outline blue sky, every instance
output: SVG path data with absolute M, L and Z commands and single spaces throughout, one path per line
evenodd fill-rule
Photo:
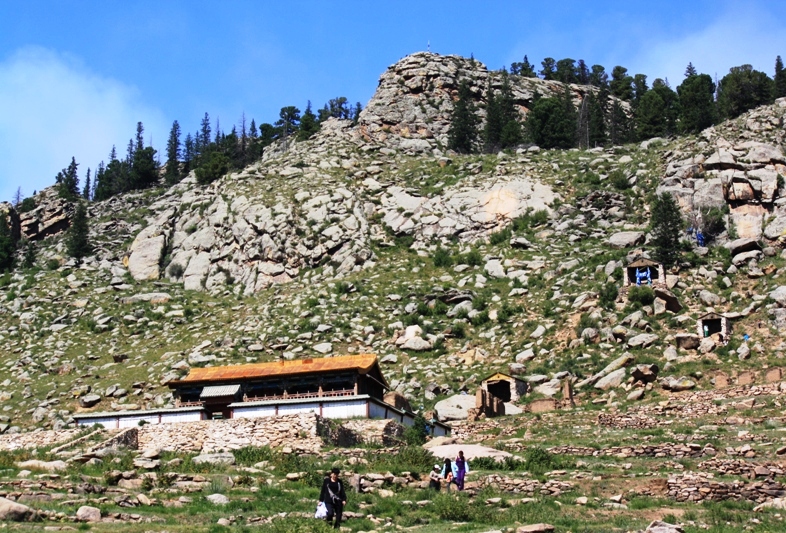
M 244 113 L 249 121 L 274 122 L 281 106 L 296 105 L 302 110 L 310 99 L 315 109 L 337 95 L 365 104 L 374 93 L 380 73 L 401 58 L 430 46 L 434 53 L 472 55 L 493 69 L 521 60 L 526 53 L 537 66 L 544 57 L 584 59 L 588 64 L 621 65 L 650 78 L 665 77 L 676 87 L 689 60 L 702 72 L 722 77 L 731 66 L 748 63 L 772 76 L 776 54 L 786 58 L 786 1 L 661 1 L 657 2 L 499 1 L 289 1 L 285 2 L 232 0 L 216 1 L 70 1 L 0 0 L 0 200 L 10 200 L 19 186 L 26 196 L 53 183 L 55 174 L 75 156 L 81 173 L 106 157 L 114 143 L 122 153 L 139 120 L 145 124 L 145 136 L 164 157 L 165 140 L 173 120 L 177 119 L 185 131 L 195 131 L 205 111 L 228 132 Z

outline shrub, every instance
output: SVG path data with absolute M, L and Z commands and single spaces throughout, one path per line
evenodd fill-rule
M 480 326 L 488 323 L 490 320 L 488 312 L 484 310 L 478 313 L 470 319 L 473 326 Z
M 53 258 L 48 260 L 47 261 L 46 266 L 48 270 L 56 270 L 60 267 L 60 263 L 59 260 Z
M 418 445 L 413 446 L 405 445 L 400 448 L 398 453 L 394 455 L 387 454 L 381 457 L 376 466 L 383 471 L 390 470 L 394 475 L 405 471 L 409 471 L 415 476 L 421 473 L 430 472 L 436 462 L 441 462 L 434 457 L 430 451 L 425 449 Z
M 418 414 L 415 417 L 412 425 L 405 428 L 402 437 L 405 443 L 410 446 L 417 446 L 425 443 L 428 433 L 426 421 L 422 415 Z
M 33 210 L 37 207 L 35 200 L 32 196 L 27 198 L 23 199 L 21 203 L 17 207 L 17 211 L 20 213 L 24 213 L 29 212 Z
M 468 265 L 473 266 L 478 266 L 482 265 L 483 261 L 482 255 L 480 253 L 477 249 L 472 249 L 471 251 L 461 257 L 461 262 Z
M 631 185 L 628 179 L 621 170 L 616 170 L 610 174 L 609 177 L 610 182 L 615 189 L 620 190 L 625 190 L 631 188 Z
M 589 314 L 583 313 L 580 317 L 579 321 L 576 326 L 575 330 L 577 335 L 580 336 L 584 329 L 591 328 L 597 328 L 597 323 L 591 318 Z
M 450 327 L 450 332 L 451 336 L 455 338 L 460 339 L 466 338 L 466 327 L 465 323 L 461 322 L 454 322 Z
M 198 184 L 204 185 L 211 183 L 224 175 L 229 171 L 230 161 L 225 155 L 217 152 L 212 152 L 204 163 L 195 171 Z
M 630 288 L 628 295 L 628 301 L 633 304 L 641 306 L 650 305 L 654 302 L 655 294 L 652 288 L 647 286 L 634 286 Z
M 490 244 L 495 245 L 500 245 L 509 242 L 512 235 L 511 227 L 507 227 L 503 229 L 490 235 L 489 240 Z
M 434 266 L 438 268 L 449 267 L 453 264 L 453 260 L 449 251 L 444 248 L 440 246 L 436 250 L 433 258 Z
M 605 283 L 601 288 L 599 292 L 599 302 L 601 306 L 607 309 L 612 309 L 618 295 L 618 289 L 617 284 L 613 283 Z
M 168 270 L 169 276 L 176 279 L 180 279 L 183 276 L 185 269 L 180 263 L 174 262 L 169 265 Z
M 707 241 L 710 242 L 726 230 L 726 223 L 725 218 L 727 207 L 726 210 L 718 207 L 711 207 L 703 217 L 703 232 Z
M 253 466 L 253 465 L 263 461 L 269 461 L 273 459 L 273 451 L 267 446 L 262 447 L 248 446 L 234 451 L 233 454 L 235 457 L 237 464 L 244 466 Z
M 557 469 L 572 468 L 575 462 L 568 457 L 555 455 L 538 446 L 534 446 L 527 449 L 525 453 L 525 457 L 524 468 L 534 475 L 541 475 L 548 471 Z

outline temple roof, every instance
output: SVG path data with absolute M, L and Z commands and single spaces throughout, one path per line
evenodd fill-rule
M 659 266 L 660 263 L 644 257 L 638 257 L 627 265 L 630 268 L 634 267 L 655 266 Z
M 324 358 L 285 360 L 262 363 L 201 368 L 191 368 L 188 375 L 184 379 L 171 381 L 169 385 L 212 383 L 234 381 L 246 381 L 251 379 L 285 377 L 321 373 L 328 373 L 340 371 L 356 371 L 360 374 L 367 374 L 376 367 L 379 371 L 377 357 L 373 354 L 361 354 Z

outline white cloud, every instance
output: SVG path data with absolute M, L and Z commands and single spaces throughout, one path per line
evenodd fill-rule
M 756 69 L 773 76 L 776 55 L 786 56 L 786 36 L 781 18 L 757 9 L 741 9 L 742 5 L 733 4 L 730 9 L 711 22 L 697 21 L 695 30 L 688 34 L 671 40 L 658 36 L 653 36 L 630 61 L 629 72 L 642 72 L 648 74 L 650 84 L 653 79 L 668 77 L 673 89 L 683 81 L 685 68 L 690 61 L 699 72 L 708 74 L 719 79 L 726 75 L 731 67 L 749 63 Z
M 142 121 L 145 127 L 145 142 L 153 135 L 155 149 L 162 148 L 169 128 L 161 112 L 144 104 L 138 90 L 115 80 L 101 76 L 87 69 L 77 58 L 40 48 L 22 48 L 0 63 L 0 144 L 3 148 L 0 158 L 0 200 L 10 200 L 19 186 L 25 195 L 52 185 L 57 172 L 67 166 L 73 155 L 78 163 L 81 184 L 88 167 L 94 168 L 101 160 L 105 160 L 114 143 L 120 154 L 124 153 L 128 139 L 134 136 L 137 121 Z

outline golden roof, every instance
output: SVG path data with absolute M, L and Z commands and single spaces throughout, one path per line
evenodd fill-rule
M 183 379 L 170 382 L 172 384 L 205 382 L 219 382 L 278 377 L 286 377 L 305 374 L 322 373 L 338 371 L 357 371 L 361 374 L 366 374 L 377 365 L 377 357 L 373 354 L 361 354 L 324 358 L 288 360 L 276 361 L 272 362 L 190 369 L 189 374 Z

